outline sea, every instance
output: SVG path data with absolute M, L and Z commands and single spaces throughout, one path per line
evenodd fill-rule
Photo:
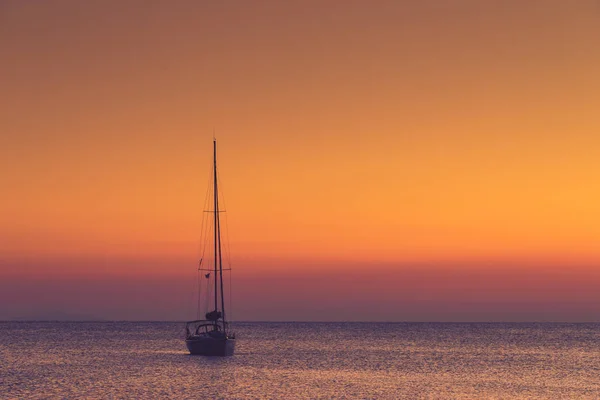
M 206 357 L 189 355 L 184 344 L 184 323 L 168 322 L 0 322 L 0 399 L 60 399 L 83 398 L 110 399 L 495 399 L 600 399 L 600 324 L 508 323 L 368 323 L 240 322 L 234 324 L 237 337 L 236 354 L 231 357 Z

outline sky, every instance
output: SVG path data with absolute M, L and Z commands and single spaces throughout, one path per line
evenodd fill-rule
M 67 1 L 25 2 L 9 0 L 0 5 L 0 319 L 75 319 L 188 320 L 195 315 L 195 287 L 204 199 L 210 176 L 213 134 L 219 145 L 219 168 L 232 272 L 232 315 L 239 320 L 468 321 L 600 321 L 600 3 L 594 0 L 562 1 L 259 1 Z

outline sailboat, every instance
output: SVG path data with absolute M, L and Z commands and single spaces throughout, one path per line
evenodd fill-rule
M 232 356 L 235 348 L 235 335 L 231 330 L 226 318 L 225 307 L 225 299 L 223 279 L 223 262 L 221 240 L 221 227 L 218 190 L 217 163 L 217 149 L 216 140 L 213 138 L 213 189 L 212 210 L 206 211 L 213 214 L 212 219 L 214 262 L 212 269 L 202 269 L 202 258 L 198 269 L 207 280 L 212 276 L 212 286 L 208 280 L 207 289 L 211 289 L 214 298 L 207 301 L 207 307 L 212 306 L 212 310 L 206 312 L 203 319 L 186 322 L 186 345 L 191 355 L 217 356 Z M 200 304 L 200 292 L 197 298 Z

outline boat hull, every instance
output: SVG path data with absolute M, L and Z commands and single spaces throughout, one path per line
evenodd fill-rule
M 217 338 L 205 337 L 190 338 L 186 339 L 186 345 L 191 355 L 218 356 L 231 356 L 234 354 L 235 346 L 235 339 L 227 338 Z

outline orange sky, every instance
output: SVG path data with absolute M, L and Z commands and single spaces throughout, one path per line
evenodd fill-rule
M 0 244 L 0 275 L 25 286 L 41 274 L 48 280 L 99 278 L 109 286 L 143 273 L 146 279 L 186 277 L 195 269 L 203 201 L 209 174 L 213 128 L 219 141 L 221 179 L 225 195 L 232 260 L 242 282 L 252 281 L 252 271 L 271 271 L 300 304 L 309 284 L 299 284 L 292 278 L 306 270 L 359 274 L 363 271 L 392 271 L 400 288 L 409 265 L 460 276 L 465 270 L 483 273 L 492 265 L 508 292 L 521 273 L 542 276 L 548 267 L 572 271 L 572 281 L 595 275 L 600 265 L 600 12 L 598 1 L 420 1 L 377 1 L 129 2 L 93 1 L 3 2 L 0 6 Z M 485 307 L 461 315 L 459 291 L 447 290 L 459 314 L 418 313 L 420 303 L 397 297 L 396 309 L 412 308 L 410 312 L 381 314 L 380 319 L 485 319 Z M 576 303 L 575 308 L 526 318 L 593 319 L 600 309 Z M 264 306 L 273 295 L 266 289 L 261 296 L 248 296 L 259 311 L 242 313 L 241 318 L 280 319 L 282 314 Z M 559 277 L 549 274 L 538 304 L 551 310 Z M 24 314 L 32 304 L 8 296 L 0 318 Z M 473 305 L 488 299 L 477 280 L 463 277 Z M 297 306 L 287 319 L 306 319 L 315 305 Z M 424 289 L 436 299 L 436 282 L 446 279 L 432 272 Z M 344 286 L 331 286 L 341 305 L 353 295 Z M 90 314 L 132 318 L 96 304 Z M 520 307 L 509 303 L 499 309 L 506 320 Z M 577 298 L 574 284 L 559 293 Z M 81 294 L 73 294 L 64 304 L 76 303 Z M 377 284 L 364 297 L 376 299 Z M 354 319 L 368 319 L 368 314 L 358 312 Z M 335 319 L 336 310 L 321 317 Z

